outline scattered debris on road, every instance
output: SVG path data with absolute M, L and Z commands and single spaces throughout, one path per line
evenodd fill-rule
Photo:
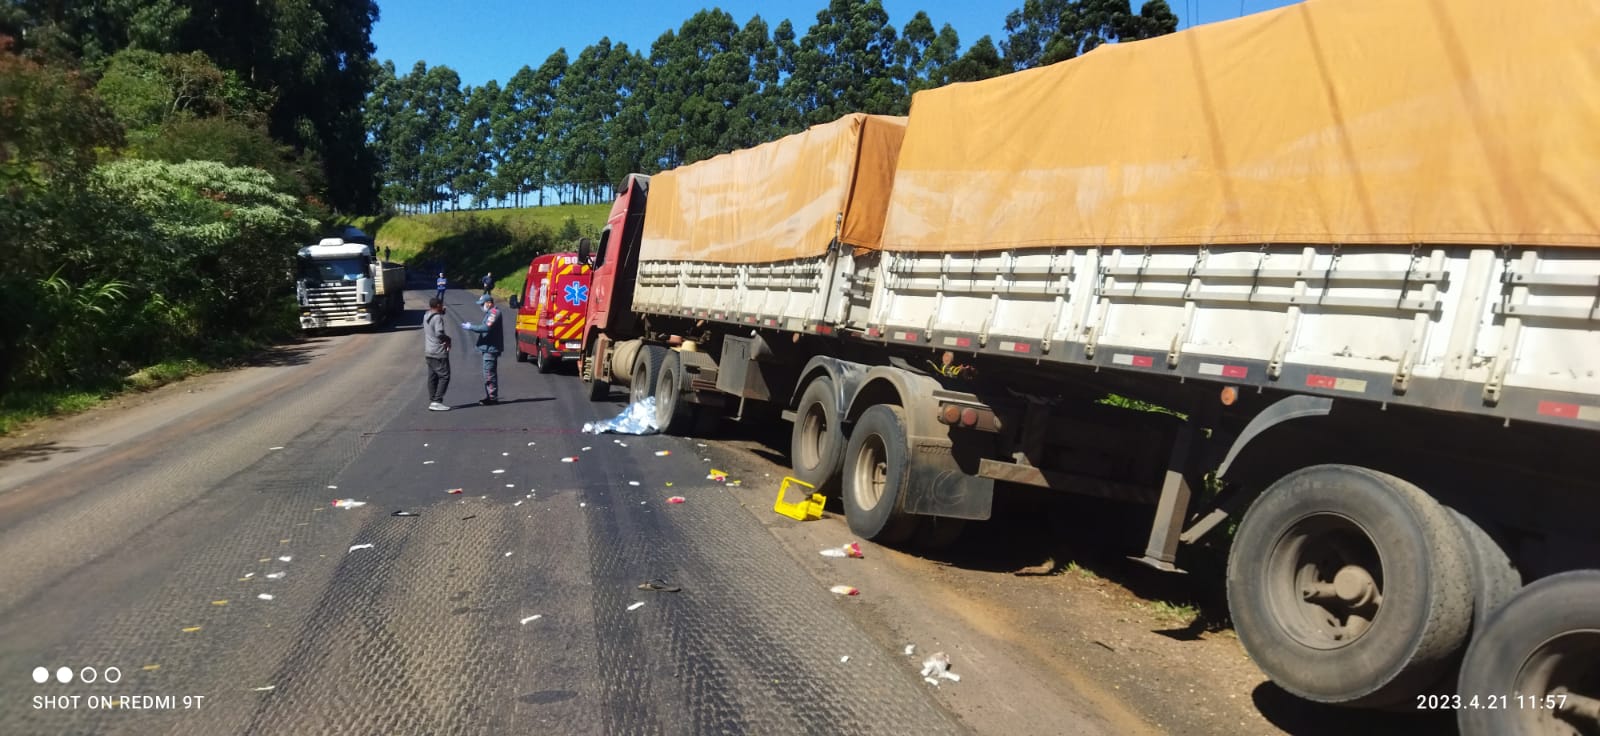
M 275 685 L 270 685 L 266 686 L 252 688 L 252 692 L 264 692 L 271 691 L 275 689 Z
M 835 585 L 830 588 L 831 592 L 839 595 L 850 596 L 854 596 L 859 595 L 859 590 L 853 586 L 843 585 Z
M 435 460 L 427 460 L 422 463 L 425 465 L 435 464 Z
M 641 484 L 637 481 L 628 481 L 628 485 L 633 487 L 637 487 Z
M 211 602 L 211 605 L 216 606 L 226 606 L 229 602 L 226 598 L 221 600 L 215 600 Z
M 339 499 L 332 502 L 332 505 L 337 508 L 345 508 L 343 509 L 357 508 L 368 504 L 367 502 L 350 499 Z
M 706 477 L 707 480 L 711 480 L 715 482 L 723 482 L 727 480 L 727 476 L 726 472 L 714 468 L 709 470 L 708 474 Z
M 959 682 L 961 678 L 958 674 L 949 672 L 950 660 L 947 654 L 943 652 L 937 652 L 924 660 L 921 674 L 925 680 L 937 686 L 939 684 L 937 678 Z
M 267 579 L 276 580 L 285 577 L 286 572 L 280 571 L 278 572 L 272 573 L 265 576 Z
M 363 544 L 352 545 L 347 552 L 353 552 L 357 550 L 364 549 L 369 549 L 373 547 L 373 543 L 367 543 Z
M 269 448 L 268 447 L 269 451 L 276 451 L 280 450 L 285 449 L 284 446 L 275 446 Z
M 332 484 L 328 485 L 327 486 L 328 489 L 338 489 L 338 485 L 330 485 Z
M 797 502 L 786 502 L 785 498 L 791 485 L 799 486 L 805 489 L 814 489 L 812 485 L 791 477 L 785 477 L 781 484 L 773 508 L 776 513 L 800 521 L 812 521 L 821 519 L 826 499 L 822 494 L 813 493 Z M 736 481 L 728 485 L 737 485 Z
M 406 511 L 396 511 L 392 513 L 392 516 L 399 517 L 416 517 L 420 515 L 420 514 L 416 512 Z
M 469 515 L 461 518 L 460 520 L 464 521 L 476 518 L 477 515 L 473 514 L 475 515 Z
M 522 618 L 519 623 L 522 625 L 526 625 L 528 623 L 542 618 L 542 614 L 537 614 Z
M 162 666 L 159 664 L 151 664 L 145 665 L 141 668 L 144 671 L 154 671 L 160 668 Z
M 504 553 L 504 557 L 508 558 L 513 555 L 513 551 L 508 551 Z
M 846 663 L 849 661 L 850 657 L 847 655 L 843 655 L 840 659 L 841 664 Z
M 446 493 L 452 495 L 459 495 L 463 493 L 463 488 L 453 488 L 447 490 Z
M 590 451 L 593 448 L 590 446 L 586 446 L 581 448 L 581 451 L 586 452 Z
M 669 583 L 663 579 L 657 578 L 638 585 L 638 589 L 660 592 L 681 592 L 681 586 L 674 585 Z
M 502 452 L 502 456 L 509 456 L 509 452 Z
M 905 647 L 904 654 L 906 656 L 914 656 L 915 648 L 915 644 L 909 644 Z
M 255 576 L 256 572 L 250 572 L 246 574 L 241 579 L 247 580 Z
M 561 458 L 561 462 L 566 463 L 572 463 L 576 462 L 578 458 L 575 456 L 569 456 Z
M 292 561 L 292 557 L 287 555 L 283 556 L 278 556 L 278 561 L 286 563 Z
M 852 542 L 837 548 L 827 548 L 820 551 L 820 554 L 827 557 L 844 558 L 863 558 L 864 556 L 858 543 Z
M 514 506 L 518 506 L 522 505 L 523 501 L 524 500 L 519 500 L 513 503 Z
M 200 631 L 204 627 L 200 626 L 193 626 L 181 629 L 185 633 L 192 633 Z
M 668 456 L 671 454 L 670 450 L 661 450 L 654 452 L 655 456 L 659 457 L 663 457 Z
M 670 504 L 682 504 L 686 502 L 686 498 L 681 496 L 673 496 L 666 499 L 666 502 Z
M 257 598 L 259 599 L 268 601 L 273 600 L 274 596 L 272 594 L 262 593 L 263 594 L 258 594 Z
M 507 471 L 503 469 L 496 469 L 491 472 L 494 474 L 502 474 Z
M 630 605 L 627 609 L 627 611 L 633 611 L 644 606 L 646 604 L 642 602 L 636 602 Z

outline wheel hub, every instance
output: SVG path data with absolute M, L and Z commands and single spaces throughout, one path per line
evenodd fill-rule
M 1383 569 L 1375 546 L 1367 533 L 1347 517 L 1331 514 L 1317 514 L 1298 521 L 1280 538 L 1268 566 L 1270 597 L 1276 620 L 1292 638 L 1309 647 L 1328 650 L 1348 645 L 1366 633 L 1377 616 L 1383 600 Z

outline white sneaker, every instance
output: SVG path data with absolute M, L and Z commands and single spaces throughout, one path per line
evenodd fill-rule
M 428 407 L 429 410 L 434 411 L 446 411 L 451 410 L 449 406 L 439 402 L 431 402 Z

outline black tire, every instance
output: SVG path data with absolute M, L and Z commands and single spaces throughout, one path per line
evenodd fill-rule
M 1461 736 L 1535 736 L 1600 733 L 1600 711 L 1583 716 L 1565 712 L 1578 695 L 1592 703 L 1600 698 L 1600 604 L 1600 570 L 1582 570 L 1558 574 L 1531 583 L 1491 616 L 1469 647 L 1463 665 L 1456 696 L 1460 698 L 1457 719 Z
M 1349 465 L 1322 465 L 1301 469 L 1277 481 L 1253 502 L 1237 530 L 1228 561 L 1227 591 L 1230 610 L 1240 642 L 1262 671 L 1286 691 L 1311 701 L 1381 708 L 1402 702 L 1440 680 L 1449 670 L 1466 639 L 1471 623 L 1473 604 L 1471 558 L 1461 532 L 1448 511 L 1415 486 L 1388 475 Z
M 536 366 L 539 373 L 544 374 L 548 374 L 554 371 L 556 364 L 550 357 L 547 347 L 542 342 L 537 345 L 536 362 Z
M 1458 527 L 1467 547 L 1472 566 L 1474 596 L 1473 609 L 1473 631 L 1480 630 L 1498 609 L 1512 599 L 1522 587 L 1522 577 L 1499 544 L 1483 529 L 1469 518 L 1453 509 L 1448 509 Z
M 580 367 L 580 373 L 585 389 L 585 393 L 589 401 L 594 402 L 604 401 L 610 398 L 610 382 L 600 378 L 600 367 L 597 363 L 593 351 L 600 341 L 595 336 L 591 336 L 588 340 L 590 352 L 586 353 Z
M 886 405 L 875 405 L 867 409 L 855 424 L 845 451 L 841 494 L 849 528 L 858 536 L 884 544 L 896 544 L 906 541 L 916 529 L 917 519 L 903 511 L 904 492 L 909 479 L 910 452 L 901 407 Z
M 669 351 L 660 346 L 646 345 L 640 347 L 635 363 L 630 384 L 629 403 L 632 404 L 654 395 L 655 389 L 661 366 L 665 360 Z
M 680 353 L 673 351 L 663 351 L 667 353 L 657 369 L 654 393 L 656 400 L 656 423 L 663 434 L 682 435 L 693 421 L 694 407 L 683 398 L 684 375 Z
M 529 357 L 526 353 L 522 351 L 519 345 L 515 352 L 516 362 L 523 363 L 528 362 Z
M 918 518 L 918 525 L 911 539 L 911 545 L 921 550 L 934 551 L 945 549 L 953 545 L 960 537 L 966 527 L 966 520 L 962 519 L 926 516 Z
M 810 484 L 825 495 L 832 495 L 840 483 L 840 470 L 846 447 L 846 439 L 838 418 L 837 397 L 833 382 L 828 376 L 821 376 L 810 382 L 800 396 L 792 429 L 790 459 L 795 478 Z

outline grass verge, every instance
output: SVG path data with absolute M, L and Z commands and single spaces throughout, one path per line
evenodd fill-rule
M 92 386 L 16 390 L 0 395 L 0 437 L 11 435 L 31 423 L 45 418 L 75 414 L 90 409 L 106 400 L 127 392 L 144 392 L 190 377 L 210 372 L 217 367 L 193 358 L 187 358 L 161 362 L 138 371 L 119 382 L 109 382 Z

